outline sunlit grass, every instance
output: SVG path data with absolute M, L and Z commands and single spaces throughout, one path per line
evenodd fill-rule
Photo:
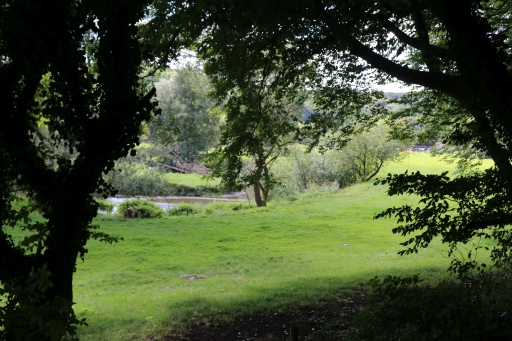
M 91 241 L 85 263 L 79 263 L 74 280 L 76 311 L 80 317 L 86 317 L 90 326 L 81 330 L 81 340 L 144 340 L 147 335 L 173 334 L 192 320 L 230 319 L 237 315 L 259 311 L 277 311 L 295 304 L 307 304 L 339 295 L 361 282 L 366 282 L 377 275 L 422 273 L 426 279 L 434 281 L 445 276 L 448 263 L 445 247 L 438 242 L 416 255 L 404 257 L 397 256 L 403 237 L 392 235 L 391 230 L 396 224 L 391 220 L 373 220 L 374 215 L 390 206 L 418 202 L 416 197 L 387 197 L 385 186 L 374 186 L 372 182 L 366 182 L 342 190 L 299 196 L 295 202 L 271 202 L 268 207 L 213 215 L 199 215 L 151 220 L 130 220 L 114 217 L 100 217 L 96 221 L 104 231 L 125 238 L 120 244 L 108 245 Z M 437 173 L 454 168 L 428 154 L 414 153 L 397 164 L 389 164 L 380 172 L 381 177 L 388 173 L 420 170 L 426 173 Z M 197 276 L 202 279 L 191 281 L 183 280 L 183 276 Z
M 379 173 L 377 177 L 384 177 L 389 173 L 395 174 L 398 173 L 402 173 L 407 170 L 410 174 L 413 171 L 420 171 L 425 174 L 439 174 L 445 171 L 449 171 L 449 176 L 454 174 L 455 164 L 449 164 L 443 160 L 441 156 L 433 156 L 429 153 L 425 152 L 423 153 L 405 153 L 405 156 L 397 162 L 393 162 L 387 163 Z M 490 167 L 494 164 L 491 159 L 483 159 L 481 169 L 485 169 Z
M 172 184 L 186 186 L 190 187 L 207 186 L 216 186 L 220 183 L 220 179 L 205 179 L 202 175 L 194 174 L 167 173 L 162 177 L 167 181 Z

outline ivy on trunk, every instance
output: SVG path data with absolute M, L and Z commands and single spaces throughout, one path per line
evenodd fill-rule
M 98 231 L 91 223 L 97 212 L 97 204 L 92 197 L 94 193 L 108 195 L 114 192 L 101 178 L 112 168 L 115 160 L 127 154 L 137 144 L 141 122 L 149 118 L 154 104 L 150 102 L 154 89 L 144 94 L 139 77 L 141 60 L 136 24 L 144 16 L 145 2 L 121 0 L 109 2 L 63 0 L 48 2 L 23 0 L 11 1 L 0 8 L 0 83 L 1 122 L 0 129 L 0 219 L 2 226 L 0 233 L 0 282 L 7 304 L 0 307 L 0 338 L 11 340 L 23 339 L 52 340 L 75 333 L 77 321 L 72 312 L 73 296 L 72 281 L 78 257 L 84 258 L 87 242 L 91 237 L 113 243 L 116 239 Z M 13 241 L 11 228 L 26 230 L 26 236 L 20 244 Z M 31 220 L 32 211 L 40 212 L 44 222 Z M 50 132 L 46 138 L 40 131 L 43 127 Z M 58 153 L 59 148 L 65 148 L 69 153 Z

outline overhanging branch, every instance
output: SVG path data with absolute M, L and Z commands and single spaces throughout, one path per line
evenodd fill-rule
M 461 90 L 465 89 L 465 85 L 458 77 L 436 72 L 428 72 L 411 69 L 405 66 L 400 65 L 377 53 L 367 46 L 362 43 L 353 36 L 330 14 L 322 8 L 317 8 L 314 18 L 324 22 L 330 29 L 332 34 L 338 42 L 346 45 L 350 53 L 364 60 L 374 68 L 384 72 L 404 82 L 423 86 L 429 88 L 442 91 L 458 99 L 463 99 L 466 94 Z
M 403 31 L 392 22 L 385 18 L 375 16 L 371 16 L 372 19 L 376 20 L 397 37 L 401 41 L 406 44 L 416 49 L 440 58 L 444 58 L 451 59 L 452 57 L 450 50 L 444 48 L 429 44 L 430 43 L 415 38 L 410 36 Z

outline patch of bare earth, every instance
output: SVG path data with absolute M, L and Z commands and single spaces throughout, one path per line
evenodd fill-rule
M 231 323 L 221 322 L 212 322 L 208 323 L 200 322 L 190 324 L 185 335 L 169 335 L 162 338 L 155 338 L 150 340 L 175 341 L 188 341 L 231 340 L 243 341 L 304 340 L 351 340 L 357 331 L 352 322 L 357 312 L 366 305 L 366 290 L 359 288 L 349 295 L 341 296 L 327 302 L 322 302 L 314 306 L 297 306 L 278 312 L 261 313 L 237 317 Z

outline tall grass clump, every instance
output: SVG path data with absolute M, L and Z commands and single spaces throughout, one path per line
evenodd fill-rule
M 333 153 L 320 153 L 313 151 L 308 153 L 302 148 L 296 147 L 291 149 L 288 156 L 277 159 L 272 169 L 279 184 L 270 194 L 272 199 L 285 199 L 289 197 L 293 200 L 297 195 L 305 191 L 322 189 L 331 191 L 349 184 L 357 182 L 354 177 L 351 177 L 348 171 L 344 170 L 340 165 L 337 156 Z M 340 179 L 344 179 L 343 184 L 339 183 Z
M 182 203 L 167 210 L 167 215 L 172 216 L 187 216 L 196 214 L 200 212 L 201 211 L 201 207 L 194 205 L 190 204 Z
M 150 201 L 145 199 L 133 199 L 122 202 L 119 206 L 118 209 L 119 214 L 124 216 L 126 218 L 160 218 L 164 216 L 164 211 L 161 207 Z
M 241 202 L 219 202 L 215 203 L 209 204 L 203 207 L 203 214 L 209 215 L 220 214 L 230 212 L 243 210 L 252 208 L 251 203 Z

